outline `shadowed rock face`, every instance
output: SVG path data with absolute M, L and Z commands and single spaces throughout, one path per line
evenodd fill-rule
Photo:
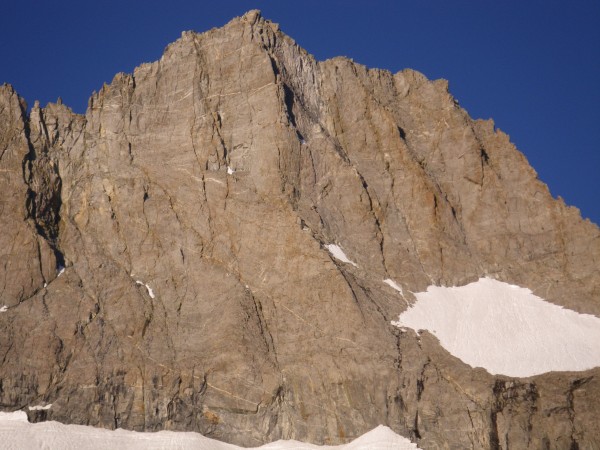
M 554 199 L 525 159 L 491 121 L 473 121 L 447 91 L 447 83 L 407 70 L 395 74 L 369 69 L 341 57 L 319 63 L 255 10 L 203 35 L 189 32 L 168 47 L 160 61 L 138 67 L 132 75 L 119 74 L 90 99 L 86 116 L 75 115 L 65 105 L 34 106 L 30 114 L 11 86 L 0 86 L 0 305 L 9 308 L 0 314 L 0 405 L 5 411 L 51 402 L 50 410 L 29 411 L 30 419 L 144 430 L 192 430 L 233 443 L 254 445 L 284 437 L 322 443 L 343 443 L 382 423 L 426 448 L 540 448 L 593 448 L 600 445 L 600 370 L 512 379 L 470 368 L 444 351 L 430 334 L 403 333 L 391 325 L 416 293 L 431 284 L 459 285 L 486 275 L 531 289 L 539 296 L 577 311 L 600 315 L 600 230 L 575 210 Z M 356 266 L 334 259 L 324 246 L 337 243 Z M 403 288 L 405 297 L 382 281 L 389 277 Z

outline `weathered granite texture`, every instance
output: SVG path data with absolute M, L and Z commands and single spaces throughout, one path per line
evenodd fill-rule
M 491 121 L 473 121 L 448 92 L 445 80 L 430 81 L 410 69 L 395 74 L 365 67 L 343 58 L 318 62 L 255 10 L 221 28 L 201 34 L 186 31 L 156 62 L 138 67 L 133 74 L 120 74 L 91 97 L 86 116 L 76 115 L 60 103 L 30 111 L 9 85 L 0 87 L 0 305 L 9 307 L 0 314 L 0 407 L 6 411 L 51 402 L 51 409 L 29 412 L 31 419 L 145 430 L 192 430 L 230 442 L 252 445 L 284 437 L 322 443 L 341 443 L 383 423 L 425 448 L 600 448 L 600 368 L 581 373 L 552 373 L 525 379 L 511 379 L 470 368 L 443 350 L 432 335 L 401 331 L 390 324 L 419 291 L 431 284 L 464 284 L 486 275 L 526 287 L 548 300 L 582 312 L 600 315 L 600 232 L 597 226 L 581 219 L 578 211 L 553 198 L 525 159 Z M 323 245 L 338 243 L 357 267 L 333 259 Z M 381 281 L 390 277 L 404 288 L 405 298 Z

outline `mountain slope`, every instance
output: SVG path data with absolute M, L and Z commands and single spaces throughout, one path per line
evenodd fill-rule
M 585 447 L 599 444 L 600 369 L 576 373 L 550 373 L 527 379 L 500 378 L 469 367 L 447 353 L 430 334 L 403 333 L 391 324 L 418 292 L 432 285 L 459 285 L 487 276 L 526 287 L 553 303 L 600 316 L 600 229 L 551 196 L 523 156 L 490 121 L 473 121 L 448 93 L 446 81 L 431 81 L 409 69 L 396 74 L 368 69 L 341 57 L 319 63 L 255 10 L 219 29 L 200 34 L 188 32 L 168 47 L 160 61 L 138 67 L 132 75 L 120 74 L 91 97 L 85 117 L 75 115 L 64 105 L 35 106 L 27 118 L 23 102 L 9 86 L 0 87 L 2 205 L 3 281 L 0 304 L 8 307 L 0 316 L 0 403 L 7 411 L 47 401 L 51 409 L 29 413 L 33 418 L 138 430 L 191 430 L 236 444 L 255 445 L 284 437 L 322 443 L 342 443 L 384 423 L 422 447 L 496 448 Z M 354 264 L 341 262 L 326 248 L 335 243 Z M 392 279 L 405 295 L 383 282 Z

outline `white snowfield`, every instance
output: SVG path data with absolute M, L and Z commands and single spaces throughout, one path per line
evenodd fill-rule
M 427 330 L 437 337 L 446 350 L 472 367 L 482 367 L 492 374 L 499 374 L 516 377 L 528 377 L 552 371 L 581 371 L 600 366 L 600 318 L 587 314 L 581 314 L 547 302 L 533 294 L 530 290 L 488 278 L 482 278 L 476 282 L 460 287 L 429 287 L 425 293 L 416 293 L 417 302 L 399 316 L 399 320 L 391 324 L 400 327 L 407 327 L 417 330 Z
M 156 449 L 167 450 L 172 449 L 183 450 L 187 449 L 202 450 L 242 450 L 242 447 L 217 441 L 192 432 L 178 432 L 164 431 L 152 433 L 135 432 L 118 429 L 114 431 L 79 425 L 65 425 L 54 421 L 32 424 L 28 422 L 25 412 L 19 411 L 11 413 L 0 413 L 0 447 L 9 450 L 35 450 L 39 449 L 50 450 L 147 450 Z M 396 434 L 386 426 L 379 426 L 348 444 L 337 446 L 320 446 L 293 441 L 278 441 L 255 448 L 274 450 L 311 450 L 315 449 L 360 450 L 418 450 L 418 447 L 407 439 Z

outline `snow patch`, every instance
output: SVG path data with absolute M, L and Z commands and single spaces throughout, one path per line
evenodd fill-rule
M 2 424 L 2 422 L 14 422 L 12 421 L 21 422 L 28 422 L 28 420 L 26 412 L 22 411 L 16 411 L 12 412 L 0 412 L 0 424 Z
M 65 267 L 60 266 L 58 269 L 58 272 L 57 277 L 60 277 L 65 271 Z
M 378 427 L 364 434 L 348 444 L 333 446 L 326 445 L 322 446 L 304 443 L 293 440 L 280 440 L 254 449 L 277 450 L 375 450 L 420 450 L 417 446 L 408 439 L 398 435 L 389 428 L 380 424 Z
M 150 297 L 154 300 L 155 296 L 153 289 L 147 284 L 139 280 L 136 280 L 136 284 L 145 286 Z
M 396 282 L 391 279 L 387 278 L 389 279 L 384 279 L 383 282 L 391 287 L 397 291 L 403 296 L 404 295 L 402 287 L 397 284 Z
M 5 305 L 1 307 L 0 308 L 0 313 L 3 313 L 7 311 L 8 309 L 9 308 Z
M 234 173 L 235 171 L 235 170 L 228 166 L 227 169 L 227 173 L 230 175 Z
M 40 449 L 80 450 L 105 449 L 119 449 L 144 450 L 150 448 L 170 449 L 223 450 L 242 450 L 242 447 L 214 440 L 193 432 L 174 432 L 170 431 L 150 432 L 137 432 L 120 429 L 110 430 L 79 425 L 66 425 L 53 421 L 29 423 L 25 412 L 17 411 L 10 413 L 0 413 L 0 442 L 8 443 L 11 449 L 35 450 Z M 379 426 L 348 444 L 337 446 L 320 446 L 293 441 L 277 441 L 253 449 L 286 450 L 335 450 L 368 450 L 375 449 L 418 450 L 417 446 L 405 438 L 396 434 L 389 427 Z
M 338 245 L 332 244 L 327 244 L 325 246 L 333 257 L 345 263 L 348 263 L 356 267 L 358 267 L 358 265 L 349 259 L 344 252 Z
M 482 278 L 476 282 L 460 287 L 444 287 L 430 286 L 425 293 L 416 293 L 417 302 L 399 316 L 399 320 L 391 323 L 399 327 L 408 327 L 414 330 L 426 329 L 435 335 L 446 350 L 472 367 L 482 367 L 492 374 L 498 374 L 516 377 L 528 377 L 552 371 L 584 371 L 600 365 L 600 318 L 587 314 L 583 314 L 552 304 L 533 294 L 530 290 L 488 278 Z
M 52 404 L 49 404 L 44 406 L 40 405 L 30 406 L 27 408 L 31 411 L 49 410 L 52 406 Z
M 348 444 L 342 446 L 338 446 L 337 448 L 346 450 L 379 449 L 383 450 L 387 449 L 408 450 L 419 450 L 416 444 L 412 443 L 409 439 L 403 437 L 397 434 L 387 426 L 379 425 L 379 426 Z

